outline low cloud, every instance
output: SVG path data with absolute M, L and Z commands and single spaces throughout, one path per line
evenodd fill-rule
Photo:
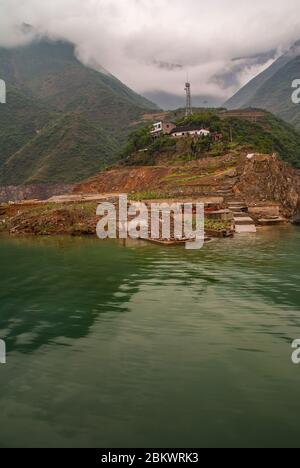
M 300 0 L 254 0 L 247 2 L 236 0 L 211 0 L 207 2 L 196 0 L 175 0 L 171 2 L 166 0 L 84 0 L 0 0 L 0 45 L 6 47 L 26 44 L 34 38 L 46 36 L 52 39 L 62 39 L 70 41 L 76 45 L 77 54 L 81 61 L 96 68 L 104 67 L 128 85 L 141 93 L 150 93 L 156 90 L 173 95 L 182 95 L 187 72 L 193 85 L 193 92 L 200 96 L 213 96 L 222 100 L 232 95 L 236 90 L 269 65 L 282 52 L 300 38 Z

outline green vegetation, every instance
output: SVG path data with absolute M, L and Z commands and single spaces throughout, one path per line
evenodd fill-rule
M 300 66 L 300 57 L 290 51 L 282 56 L 266 70 L 256 77 L 246 85 L 235 95 L 225 103 L 225 106 L 231 109 L 253 107 L 267 110 L 294 126 L 300 132 L 300 118 L 299 105 L 294 104 L 291 99 L 292 91 L 291 85 L 294 79 L 298 78 Z
M 220 231 L 227 230 L 231 228 L 231 222 L 225 221 L 213 220 L 205 218 L 205 229 L 209 230 L 213 230 Z
M 0 184 L 6 185 L 42 182 L 59 182 L 70 183 L 82 180 L 100 170 L 106 165 L 113 163 L 121 145 L 126 141 L 129 127 L 141 118 L 145 112 L 156 109 L 155 105 L 135 93 L 106 71 L 97 72 L 83 65 L 75 58 L 73 45 L 60 42 L 54 43 L 45 41 L 34 43 L 26 47 L 10 49 L 0 49 L 1 76 L 8 84 L 7 104 L 0 106 Z
M 198 112 L 191 116 L 180 119 L 176 121 L 176 124 L 181 126 L 182 125 L 186 126 L 191 125 L 198 125 L 204 128 L 209 128 L 211 132 L 221 132 L 223 128 L 222 126 L 222 122 L 216 113 L 216 111 L 210 110 Z
M 166 192 L 158 191 L 144 191 L 146 192 L 141 192 L 129 195 L 128 198 L 130 201 L 134 201 L 153 200 L 166 199 L 171 198 L 170 193 Z
M 212 137 L 174 139 L 170 136 L 164 136 L 154 141 L 151 138 L 148 126 L 132 133 L 121 155 L 122 161 L 127 165 L 155 165 L 160 158 L 165 155 L 173 163 L 187 162 L 209 156 L 220 156 L 230 152 L 237 155 L 244 151 L 251 151 L 261 153 L 278 153 L 281 158 L 296 167 L 300 167 L 300 135 L 288 124 L 267 112 L 255 122 L 240 118 L 229 117 L 221 119 L 216 111 L 202 111 L 190 117 L 177 120 L 178 125 L 192 126 L 196 124 L 215 132 L 222 134 L 222 141 L 213 141 Z
M 277 118 L 270 113 L 266 113 L 266 117 L 262 122 L 254 123 L 237 119 L 229 119 L 228 122 L 232 129 L 232 133 L 235 143 L 248 147 L 250 149 L 260 153 L 278 153 L 282 160 L 284 160 L 296 167 L 300 167 L 300 134 L 293 129 L 293 127 Z
M 149 146 L 152 144 L 152 138 L 150 134 L 150 128 L 151 127 L 147 126 L 133 131 L 129 134 L 127 143 L 122 150 L 120 154 L 121 159 L 124 159 L 136 152 L 141 151 L 146 149 L 148 151 Z
M 154 161 L 152 156 L 162 151 L 166 151 L 174 149 L 176 146 L 176 140 L 167 136 L 163 136 L 154 140 L 153 139 L 150 133 L 151 126 L 146 126 L 133 131 L 130 133 L 126 144 L 122 150 L 119 156 L 121 159 L 130 165 L 131 159 L 132 154 L 141 153 L 140 155 L 141 159 L 145 161 L 147 165 L 152 165 Z M 137 164 L 137 158 L 136 157 L 132 163 Z M 153 162 L 149 164 L 149 161 Z
M 205 217 L 204 224 L 204 228 L 205 230 L 218 231 L 226 231 L 231 229 L 231 222 L 229 221 L 225 221 L 209 219 Z M 192 226 L 194 230 L 197 228 L 196 219 L 193 219 Z
M 104 131 L 77 114 L 66 114 L 42 129 L 43 130 L 5 162 L 0 173 L 0 183 L 4 185 L 9 180 L 12 185 L 43 183 L 51 182 L 56 183 L 64 182 L 66 178 L 71 183 L 77 182 L 100 170 L 112 160 L 111 154 L 117 151 L 117 146 L 115 141 L 108 138 Z
M 172 174 L 168 176 L 162 179 L 161 178 L 161 182 L 165 182 L 175 187 L 184 184 L 184 185 L 188 183 L 197 181 L 202 178 L 207 176 L 209 174 L 203 174 L 193 175 L 189 174 L 183 175 L 185 174 L 181 174 L 175 175 L 177 174 Z
M 52 182 L 75 183 L 85 179 L 119 160 L 124 165 L 165 165 L 180 164 L 211 156 L 220 156 L 229 152 L 234 155 L 244 151 L 271 153 L 276 152 L 285 160 L 300 168 L 300 136 L 291 126 L 268 113 L 255 123 L 235 118 L 219 118 L 219 110 L 202 110 L 187 119 L 180 110 L 172 113 L 166 118 L 176 120 L 179 125 L 200 125 L 223 135 L 222 141 L 215 142 L 210 138 L 190 138 L 179 140 L 166 136 L 153 141 L 149 133 L 149 126 L 137 129 L 144 113 L 155 109 L 155 105 L 132 91 L 105 70 L 97 72 L 83 65 L 75 58 L 73 47 L 69 44 L 44 41 L 20 48 L 0 49 L 1 76 L 8 84 L 8 104 L 0 106 L 0 185 L 11 185 Z M 279 62 L 272 73 L 267 73 L 256 88 L 254 104 L 271 109 L 300 128 L 299 107 L 291 103 L 291 78 L 299 68 L 300 57 Z M 270 93 L 264 86 L 273 85 Z M 130 128 L 134 131 L 128 136 Z
M 26 96 L 16 89 L 8 86 L 7 95 L 7 103 L 0 106 L 0 168 L 10 156 L 14 154 L 20 149 L 29 141 L 36 136 L 38 131 L 50 122 L 51 120 L 56 118 L 57 114 L 48 110 L 46 106 L 34 99 Z

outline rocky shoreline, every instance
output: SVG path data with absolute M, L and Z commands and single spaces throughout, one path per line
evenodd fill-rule
M 118 195 L 104 197 L 101 193 L 98 197 L 80 197 L 54 201 L 27 201 L 18 203 L 0 204 L 0 233 L 5 233 L 14 236 L 59 236 L 63 235 L 74 236 L 96 236 L 96 228 L 100 218 L 96 213 L 98 204 L 102 202 L 110 202 L 118 206 Z M 288 222 L 289 220 L 281 216 L 280 204 L 270 203 L 264 203 L 248 206 L 235 202 L 229 208 L 221 203 L 211 202 L 200 199 L 187 200 L 185 202 L 195 203 L 200 202 L 205 202 L 205 231 L 207 238 L 223 238 L 231 236 L 237 233 L 255 233 L 258 226 L 277 226 Z M 176 241 L 172 236 L 167 240 L 170 245 Z M 171 200 L 156 200 L 155 202 L 166 202 Z M 144 203 L 150 205 L 150 200 Z M 148 239 L 151 240 L 150 230 Z M 128 207 L 133 202 L 129 202 Z
M 166 167 L 125 169 L 121 168 L 103 172 L 89 181 L 72 188 L 64 186 L 65 195 L 59 194 L 45 200 L 25 200 L 18 202 L 1 203 L 0 208 L 0 231 L 14 235 L 30 235 L 41 236 L 64 235 L 80 236 L 85 235 L 96 235 L 96 228 L 99 218 L 96 214 L 97 204 L 107 201 L 117 203 L 118 194 L 127 192 L 130 202 L 142 201 L 146 203 L 154 202 L 203 202 L 205 207 L 206 232 L 213 237 L 225 237 L 233 233 L 256 232 L 258 226 L 276 226 L 289 221 L 296 223 L 300 223 L 300 172 L 277 159 L 276 155 L 250 154 L 235 159 L 231 156 L 216 158 L 200 161 L 193 165 L 186 165 L 180 169 L 185 171 L 183 176 L 178 167 Z M 37 187 L 41 195 L 46 196 L 47 189 Z M 137 192 L 141 187 L 147 187 L 149 192 Z

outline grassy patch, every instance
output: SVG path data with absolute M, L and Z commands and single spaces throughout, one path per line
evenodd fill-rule
M 230 229 L 231 225 L 231 222 L 229 221 L 213 220 L 209 219 L 205 219 L 205 229 L 220 231 Z
M 150 191 L 142 192 L 134 194 L 130 194 L 128 197 L 129 200 L 134 201 L 153 200 L 172 198 L 172 197 L 168 192 Z

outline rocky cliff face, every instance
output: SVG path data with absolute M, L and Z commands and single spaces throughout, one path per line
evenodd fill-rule
M 177 166 L 167 165 L 143 167 L 144 166 L 127 168 L 121 167 L 102 172 L 74 188 L 74 193 L 131 193 L 152 192 L 163 193 L 162 199 L 168 195 L 173 197 L 196 196 L 223 196 L 225 203 L 234 199 L 245 202 L 250 205 L 263 202 L 275 202 L 282 206 L 281 212 L 283 216 L 291 217 L 300 212 L 300 170 L 295 169 L 278 159 L 276 155 L 258 154 L 248 155 L 244 153 L 239 155 L 228 155 L 220 157 L 212 157 L 195 161 Z
M 0 202 L 3 203 L 11 201 L 15 202 L 17 201 L 33 199 L 44 200 L 56 195 L 60 195 L 67 194 L 71 193 L 74 187 L 73 185 L 57 184 L 35 184 L 37 185 L 19 186 L 0 186 Z
M 243 163 L 238 167 L 239 179 L 234 188 L 235 195 L 242 198 L 248 203 L 254 203 L 270 201 L 280 203 L 283 208 L 283 214 L 290 217 L 296 214 L 300 209 L 300 171 L 292 168 L 278 159 L 276 155 L 271 155 L 255 154 L 245 158 Z

